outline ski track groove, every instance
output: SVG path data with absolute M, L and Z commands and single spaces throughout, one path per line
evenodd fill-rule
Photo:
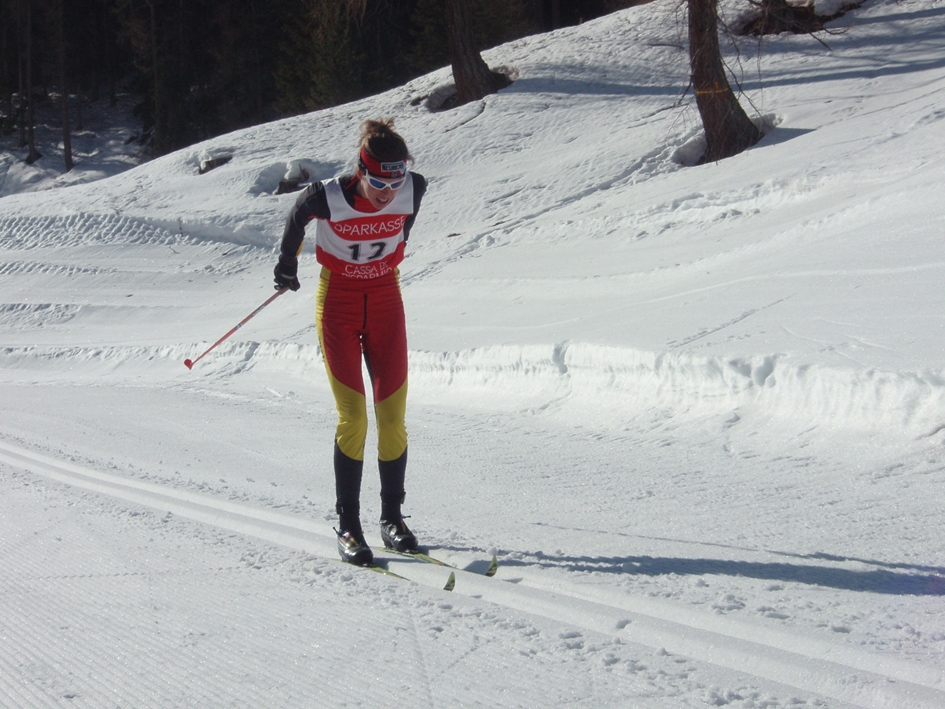
M 422 644 L 419 639 L 419 632 L 412 607 L 407 606 L 406 610 L 406 614 L 410 623 L 412 642 L 414 646 L 423 680 L 424 696 L 427 706 L 433 709 L 437 706 L 434 696 L 434 684 L 431 677 L 427 660 L 423 650 Z
M 241 666 L 231 668 L 224 660 L 202 652 L 196 644 L 191 649 L 189 620 L 179 621 L 175 598 L 178 572 L 145 572 L 109 573 L 109 568 L 117 564 L 106 554 L 95 561 L 103 567 L 103 573 L 75 573 L 67 558 L 65 573 L 47 574 L 39 555 L 32 553 L 33 540 L 51 537 L 38 532 L 4 545 L 5 558 L 16 557 L 21 570 L 19 586 L 0 582 L 0 589 L 13 611 L 5 628 L 0 667 L 9 666 L 6 677 L 29 676 L 30 694 L 12 692 L 0 702 L 0 707 L 43 707 L 62 704 L 75 707 L 130 706 L 186 706 L 192 697 L 211 702 L 226 694 L 226 689 L 241 684 Z M 214 627 L 225 627 L 232 605 L 239 602 L 239 593 L 222 589 L 226 594 L 203 611 Z M 258 669 L 258 675 L 274 687 L 293 687 L 296 679 L 289 666 L 276 665 Z M 147 613 L 142 616 L 120 599 L 147 597 L 150 605 L 174 610 L 156 618 Z M 98 547 L 99 537 L 89 537 L 83 524 L 72 524 L 63 529 L 55 528 L 61 537 L 86 538 L 86 546 Z M 95 591 L 106 576 L 119 584 L 109 599 L 102 599 Z M 132 687 L 114 683 L 115 667 L 122 667 L 121 675 L 137 678 Z M 221 567 L 208 574 L 247 574 L 244 567 Z M 252 656 L 253 646 L 237 636 L 233 638 L 242 653 Z M 139 565 L 134 559 L 118 558 L 118 567 Z M 283 614 L 275 618 L 276 625 L 288 626 L 290 616 Z M 293 706 L 305 706 L 304 696 L 298 695 Z M 63 656 L 64 647 L 76 648 L 74 655 Z M 155 658 L 165 658 L 161 665 L 150 666 Z M 91 648 L 109 648 L 99 656 Z M 140 656 L 144 661 L 128 662 Z M 105 617 L 118 622 L 102 622 Z
M 104 706 L 110 688 L 98 681 L 97 676 L 102 674 L 101 665 L 93 658 L 86 657 L 81 660 L 82 664 L 71 670 L 63 666 L 61 660 L 56 657 L 54 647 L 37 643 L 28 626 L 22 626 L 10 645 L 11 648 L 21 648 L 20 662 L 16 663 L 18 667 L 28 666 L 42 668 L 42 683 L 36 687 L 37 700 L 35 706 L 40 707 L 49 706 L 49 700 L 55 698 L 57 704 L 64 699 L 70 700 L 70 706 Z M 55 626 L 47 621 L 53 614 L 49 612 L 43 616 L 50 628 Z M 84 675 L 81 682 L 71 679 L 76 677 L 79 671 Z M 60 611 L 54 604 L 48 607 L 49 611 Z M 72 688 L 81 684 L 82 690 Z
M 120 240 L 137 244 L 173 244 L 181 241 L 180 235 L 158 224 L 149 223 L 146 219 L 108 214 L 83 214 L 64 217 L 52 216 L 10 217 L 0 220 L 0 233 L 15 235 L 6 245 L 7 250 L 15 248 L 24 250 L 56 245 L 59 238 L 65 239 L 57 245 L 74 247 L 96 244 L 109 244 Z
M 876 655 L 853 647 L 828 643 L 663 604 L 654 600 L 629 597 L 615 590 L 595 588 L 559 581 L 549 583 L 516 569 L 516 578 L 504 581 L 457 569 L 457 592 L 514 610 L 531 613 L 566 624 L 613 635 L 618 632 L 631 641 L 718 666 L 725 667 L 860 706 L 881 709 L 901 709 L 945 706 L 942 673 L 895 657 Z M 277 544 L 314 553 L 325 558 L 334 558 L 334 542 L 312 522 L 176 489 L 116 477 L 43 456 L 0 441 L 0 461 L 76 487 L 111 496 Z M 403 573 L 417 583 L 442 588 L 444 576 L 441 568 L 410 559 L 392 558 L 386 561 L 392 570 Z M 426 674 L 425 699 L 432 705 L 428 669 L 422 656 L 418 670 Z M 190 667 L 190 653 L 178 654 L 183 671 Z M 227 669 L 209 660 L 217 677 L 227 675 Z M 414 635 L 418 632 L 412 615 L 408 618 Z M 109 688 L 100 686 L 97 691 L 104 698 Z M 208 689 L 205 682 L 190 690 Z M 56 609 L 49 609 L 50 617 L 55 617 Z
M 91 277 L 118 276 L 121 272 L 117 268 L 85 267 L 37 262 L 8 262 L 0 264 L 0 275 L 29 276 L 61 276 L 70 277 L 87 276 Z
M 1 705 L 5 709 L 26 709 L 30 707 L 41 707 L 47 705 L 47 696 L 36 691 L 31 685 L 19 685 L 11 683 L 4 683 L 4 694 L 0 696 Z M 0 674 L 11 677 L 16 676 L 19 664 L 8 660 L 4 652 L 0 652 Z M 9 647 L 14 643 L 3 643 Z M 7 639 L 4 633 L 4 640 Z
M 205 242 L 231 244 L 236 248 L 253 245 L 259 240 L 250 235 L 237 235 L 231 226 L 221 223 L 182 222 L 171 219 L 164 220 L 142 215 L 85 212 L 68 216 L 48 215 L 18 215 L 0 218 L 0 233 L 8 237 L 3 246 L 3 251 L 33 251 L 47 247 L 74 248 L 93 246 L 134 245 L 160 246 L 201 245 Z
M 34 615 L 29 625 L 21 624 L 9 648 L 19 648 L 22 654 L 19 666 L 26 664 L 46 668 L 50 687 L 38 690 L 40 699 L 35 706 L 48 706 L 49 698 L 70 699 L 70 706 L 100 707 L 128 701 L 135 706 L 145 706 L 155 695 L 161 674 L 149 666 L 131 667 L 131 675 L 140 678 L 141 684 L 136 687 L 117 687 L 109 681 L 112 665 L 111 658 L 88 655 L 76 658 L 71 668 L 63 666 L 56 653 L 55 641 L 49 645 L 38 643 L 34 632 L 37 619 Z M 140 644 L 144 641 L 153 646 L 155 638 L 150 635 L 137 639 L 141 635 L 135 627 L 134 619 L 124 618 L 127 622 L 122 627 L 126 629 L 135 628 L 135 632 L 110 632 L 108 628 L 94 622 L 95 618 L 85 614 L 80 617 L 74 627 L 63 627 L 59 619 L 71 613 L 74 618 L 80 606 L 60 607 L 54 601 L 60 594 L 44 594 L 42 588 L 35 588 L 36 596 L 47 599 L 41 604 L 33 602 L 30 607 L 43 607 L 44 613 L 37 620 L 51 631 L 41 637 L 61 638 L 65 635 L 86 638 L 85 645 L 95 645 L 91 641 L 96 638 L 107 638 L 108 647 L 119 648 L 128 644 Z

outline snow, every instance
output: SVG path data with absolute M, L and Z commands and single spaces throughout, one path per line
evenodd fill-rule
M 484 53 L 490 65 L 512 67 L 519 78 L 499 94 L 446 113 L 430 113 L 421 100 L 449 83 L 445 69 L 371 99 L 237 132 L 129 169 L 79 172 L 68 180 L 9 167 L 0 208 L 0 489 L 6 502 L 1 532 L 0 707 L 194 706 L 785 707 L 945 707 L 945 562 L 941 517 L 945 493 L 944 259 L 941 255 L 945 6 L 938 0 L 872 2 L 834 23 L 825 45 L 808 36 L 777 36 L 730 51 L 756 118 L 772 128 L 756 147 L 722 163 L 692 167 L 702 128 L 689 97 L 684 31 L 672 3 L 662 0 L 582 25 L 517 41 Z M 300 263 L 301 291 L 281 296 L 192 369 L 184 367 L 267 298 L 283 222 L 296 195 L 275 195 L 279 182 L 298 165 L 320 180 L 352 166 L 359 121 L 393 114 L 430 185 L 401 269 L 410 340 L 410 456 L 405 513 L 430 552 L 458 567 L 456 590 L 442 591 L 448 570 L 403 559 L 388 561 L 409 583 L 343 565 L 335 555 L 331 444 L 335 416 L 313 327 L 316 263 L 309 243 Z M 368 464 L 361 498 L 367 531 L 379 514 L 378 483 Z M 232 155 L 230 162 L 200 175 L 201 156 Z M 480 575 L 494 553 L 501 563 L 496 579 Z
M 72 171 L 64 172 L 64 149 L 62 140 L 60 94 L 52 94 L 36 108 L 35 144 L 43 157 L 32 165 L 26 165 L 28 150 L 19 148 L 19 131 L 8 135 L 0 134 L 0 198 L 18 193 L 33 192 L 99 180 L 125 171 L 139 163 L 142 150 L 138 133 L 129 127 L 134 121 L 134 96 L 116 92 L 114 105 L 105 97 L 84 106 L 80 124 L 73 106 L 70 120 L 72 153 L 75 165 Z

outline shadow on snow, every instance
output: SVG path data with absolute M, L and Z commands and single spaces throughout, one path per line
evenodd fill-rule
M 945 596 L 945 568 L 902 562 L 886 562 L 834 555 L 825 553 L 801 554 L 764 549 L 764 553 L 795 559 L 799 562 L 765 562 L 701 558 L 634 556 L 614 557 L 592 556 L 553 556 L 539 551 L 527 553 L 523 559 L 501 558 L 501 568 L 530 567 L 556 568 L 571 572 L 604 573 L 633 576 L 702 576 L 711 575 L 749 578 L 774 582 L 796 583 L 850 591 L 907 596 Z M 813 563 L 803 563 L 803 559 L 818 562 L 852 563 L 876 567 L 871 569 L 852 569 Z M 483 550 L 445 546 L 452 551 L 479 552 Z M 485 571 L 477 567 L 478 561 L 466 570 Z M 517 553 L 513 550 L 503 550 L 499 556 Z M 711 545 L 735 549 L 726 545 Z M 756 553 L 762 550 L 744 549 Z

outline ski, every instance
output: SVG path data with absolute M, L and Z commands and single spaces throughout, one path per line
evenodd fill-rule
M 411 581 L 408 578 L 390 570 L 383 566 L 377 564 L 365 565 L 356 564 L 339 559 L 332 559 L 335 561 L 347 567 L 350 567 L 356 569 L 364 569 L 395 578 L 406 581 Z
M 405 581 L 411 582 L 411 579 L 390 570 L 383 566 L 377 564 L 365 565 L 364 566 L 340 560 L 340 563 L 357 568 L 368 570 Z M 448 591 L 453 591 L 456 583 L 455 572 L 451 571 L 443 590 Z M 397 553 L 386 549 L 382 551 Z
M 411 552 L 401 551 L 380 547 L 374 547 L 378 551 L 393 554 L 400 556 L 417 559 L 432 564 L 455 569 L 455 566 L 423 552 Z M 491 578 L 496 575 L 498 568 L 498 562 L 497 558 L 494 554 L 490 563 L 483 575 Z
M 366 566 L 360 567 L 374 571 L 378 573 L 406 581 L 410 581 L 405 576 L 400 575 L 381 566 L 375 565 Z M 354 564 L 348 564 L 354 566 L 359 566 Z M 347 563 L 346 561 L 341 563 Z
M 406 581 L 411 581 L 411 579 L 391 571 L 381 566 L 375 565 L 363 567 L 379 573 Z M 456 583 L 455 572 L 451 571 L 446 583 L 442 589 L 446 591 L 453 591 Z
M 484 573 L 485 576 L 490 578 L 494 577 L 497 572 L 498 568 L 498 563 L 497 556 L 493 555 L 489 566 Z

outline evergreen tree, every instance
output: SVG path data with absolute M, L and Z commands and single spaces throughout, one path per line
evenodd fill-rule
M 282 53 L 283 59 L 275 74 L 278 91 L 277 105 L 285 113 L 290 115 L 338 104 L 356 98 L 361 94 L 363 79 L 360 71 L 361 55 L 356 40 L 354 19 L 346 0 L 309 0 L 301 13 L 286 25 Z
M 24 29 L 25 41 L 25 52 L 23 56 L 26 77 L 24 89 L 26 93 L 27 116 L 26 121 L 26 146 L 28 150 L 27 163 L 32 164 L 42 157 L 36 148 L 35 137 L 35 98 L 33 78 L 34 74 L 33 70 L 34 64 L 33 49 L 34 45 L 33 36 L 33 5 L 32 0 L 25 0 L 25 25 Z
M 464 96 L 471 82 L 490 92 L 501 79 L 482 62 L 479 50 L 538 30 L 540 0 L 228 0 L 9 0 L 0 0 L 0 128 L 5 134 L 20 128 L 22 147 L 28 147 L 31 161 L 39 157 L 34 129 L 38 103 L 51 91 L 59 94 L 64 143 L 68 146 L 70 122 L 81 127 L 85 103 L 97 101 L 104 91 L 114 106 L 119 80 L 142 98 L 137 110 L 154 156 L 227 131 L 286 115 L 326 107 L 383 91 L 433 69 L 453 63 L 458 88 Z M 601 4 L 628 0 L 595 0 Z
M 65 172 L 70 172 L 74 166 L 71 144 L 71 133 L 69 115 L 68 88 L 66 78 L 66 59 L 67 51 L 66 46 L 65 15 L 63 4 L 65 0 L 56 0 L 56 10 L 58 30 L 57 35 L 57 51 L 62 129 Z

